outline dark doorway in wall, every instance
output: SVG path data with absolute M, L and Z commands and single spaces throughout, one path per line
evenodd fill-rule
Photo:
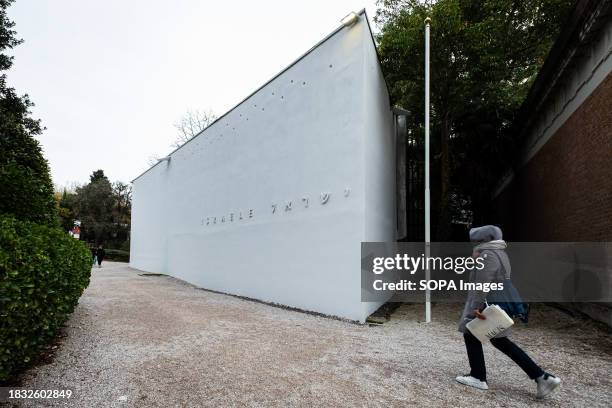
M 396 137 L 397 144 L 396 167 L 397 197 L 396 201 L 397 211 L 397 240 L 407 242 L 424 242 L 424 152 L 423 137 L 415 134 L 407 129 L 406 121 L 410 119 L 410 113 L 400 108 L 394 108 Z
M 424 241 L 424 188 L 424 149 L 422 137 L 418 137 L 408 130 L 406 140 L 406 197 L 407 203 L 406 208 L 407 230 L 406 241 L 413 242 L 420 241 Z

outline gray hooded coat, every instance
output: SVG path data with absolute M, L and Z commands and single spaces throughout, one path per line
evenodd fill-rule
M 506 243 L 502 238 L 502 230 L 495 226 L 485 226 L 477 228 L 470 229 L 470 241 L 480 243 L 474 248 L 474 252 L 483 258 L 484 268 L 480 270 L 475 269 L 471 271 L 469 278 L 469 282 L 480 283 L 502 282 L 504 278 L 510 278 L 511 274 L 511 267 L 509 259 L 505 251 Z M 474 309 L 484 309 L 488 293 L 474 290 L 469 292 L 465 303 L 463 312 L 460 319 L 458 330 L 464 334 L 467 330 L 465 325 L 470 321 L 476 317 L 474 313 Z M 509 333 L 509 329 L 495 336 L 498 337 L 506 337 Z

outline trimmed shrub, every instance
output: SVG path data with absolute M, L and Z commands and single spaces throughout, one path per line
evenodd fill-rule
M 11 216 L 0 215 L 0 381 L 5 380 L 37 358 L 44 347 L 50 343 L 74 309 L 84 289 L 88 286 L 91 269 L 91 254 L 85 244 L 72 238 L 62 230 L 25 221 L 20 221 Z
M 122 262 L 129 262 L 129 258 L 130 254 L 129 251 L 120 250 L 114 249 L 105 249 L 105 258 L 106 260 Z

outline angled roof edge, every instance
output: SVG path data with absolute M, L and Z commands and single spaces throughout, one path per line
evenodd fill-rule
M 288 70 L 299 62 L 332 37 L 346 27 L 341 25 L 334 30 L 291 63 L 235 105 L 186 142 L 169 153 L 166 157 L 170 156 L 193 140 L 200 136 L 204 131 L 217 122 L 221 120 L 244 103 L 250 98 Z M 358 16 L 365 16 L 365 20 L 367 24 L 371 39 L 375 48 L 378 62 L 380 67 L 380 58 L 374 37 L 367 15 L 365 8 L 356 13 Z M 133 179 L 132 183 L 161 163 L 161 161 L 159 161 Z M 385 78 L 385 86 L 388 87 Z
M 592 0 L 578 0 L 569 12 L 560 32 L 555 40 L 523 102 L 520 107 L 514 122 L 516 132 L 523 133 L 531 126 L 533 120 L 539 113 L 540 105 L 548 98 L 550 89 L 556 87 L 561 75 L 567 70 L 570 62 L 580 56 L 573 51 L 590 42 L 589 38 L 594 29 L 596 20 L 606 19 L 612 12 L 612 3 L 606 1 Z
M 540 112 L 540 106 L 545 103 L 551 89 L 557 86 L 559 78 L 563 75 L 572 60 L 579 56 L 575 51 L 590 41 L 589 37 L 596 26 L 593 16 L 597 19 L 604 19 L 612 13 L 612 3 L 595 0 L 577 0 L 562 25 L 563 28 L 554 42 L 528 93 L 520 107 L 514 120 L 513 127 L 514 132 L 519 135 L 518 145 L 523 148 L 525 141 L 525 137 L 533 123 L 533 118 L 537 117 Z M 498 197 L 507 187 L 513 179 L 517 170 L 525 164 L 518 161 L 512 164 L 498 180 L 493 189 L 492 198 Z

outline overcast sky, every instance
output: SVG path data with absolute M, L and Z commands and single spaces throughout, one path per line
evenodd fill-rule
M 14 65 L 8 73 L 8 81 L 20 94 L 27 93 L 35 104 L 34 116 L 41 119 L 46 130 L 40 139 L 52 170 L 53 182 L 60 186 L 86 182 L 92 171 L 102 168 L 111 180 L 130 181 L 147 168 L 150 155 L 166 155 L 176 134 L 174 125 L 188 109 L 212 110 L 219 116 L 235 105 L 340 25 L 339 20 L 351 11 L 358 11 L 365 7 L 371 21 L 375 12 L 375 0 L 241 1 L 167 0 L 17 0 L 9 9 L 9 15 L 15 21 L 18 34 L 25 42 L 14 50 Z

